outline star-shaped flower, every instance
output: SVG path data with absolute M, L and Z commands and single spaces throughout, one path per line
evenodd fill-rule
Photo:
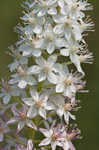
M 53 109 L 52 105 L 49 104 L 51 103 L 48 103 L 49 96 L 47 94 L 43 93 L 40 93 L 40 94 L 36 91 L 32 90 L 30 91 L 31 97 L 32 98 L 23 98 L 24 103 L 28 105 L 30 107 L 28 112 L 27 115 L 28 117 L 32 118 L 37 116 L 38 115 L 39 115 L 45 119 L 46 119 L 46 111 L 48 110 L 52 110 Z
M 13 109 L 11 109 L 14 115 L 15 116 L 11 118 L 7 123 L 8 124 L 10 124 L 18 122 L 18 126 L 17 131 L 19 132 L 23 129 L 25 125 L 31 128 L 36 130 L 37 128 L 33 122 L 28 116 L 27 113 L 28 113 L 28 109 L 26 105 L 22 105 L 24 106 L 19 110 L 14 106 L 11 108 Z

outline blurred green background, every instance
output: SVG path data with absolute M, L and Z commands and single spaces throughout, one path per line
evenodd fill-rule
M 98 32 L 96 36 L 96 30 L 95 32 L 91 32 L 88 34 L 87 41 L 89 45 L 89 49 L 94 53 L 94 64 L 92 65 L 85 65 L 85 68 L 84 66 L 87 76 L 87 87 L 85 88 L 89 89 L 90 93 L 80 95 L 82 110 L 81 108 L 77 114 L 77 122 L 82 131 L 83 139 L 76 143 L 77 147 L 78 150 L 99 150 L 99 133 L 98 129 L 99 125 L 99 102 L 98 98 L 99 94 L 99 63 L 98 40 Z M 22 14 L 21 4 L 23 0 L 0 0 L 0 77 L 8 76 L 9 72 L 8 74 L 7 66 L 12 60 L 12 58 L 6 54 L 7 50 L 7 47 L 12 44 L 17 40 L 17 34 L 13 32 L 13 27 L 20 21 L 19 18 Z M 96 17 L 98 16 L 99 12 L 99 0 L 97 0 L 97 13 L 96 10 L 96 0 L 92 1 L 92 0 L 89 1 L 94 5 L 94 11 L 93 11 L 89 13 L 96 24 Z M 97 20 L 97 33 L 99 29 L 98 27 L 99 25 L 99 20 Z

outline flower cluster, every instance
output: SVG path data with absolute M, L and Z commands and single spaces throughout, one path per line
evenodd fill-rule
M 90 18 L 85 16 L 85 11 L 90 10 L 93 8 L 87 0 L 27 0 L 23 6 L 25 11 L 23 16 L 21 17 L 22 23 L 16 27 L 16 31 L 19 35 L 19 39 L 14 45 L 9 47 L 9 54 L 15 59 L 12 63 L 8 65 L 11 75 L 8 80 L 2 79 L 1 83 L 1 87 L 0 96 L 2 100 L 0 106 L 0 135 L 1 149 L 8 150 L 55 150 L 60 147 L 60 149 L 67 150 L 75 150 L 72 140 L 79 139 L 80 130 L 75 125 L 71 125 L 71 120 L 77 120 L 73 112 L 78 110 L 78 103 L 77 92 L 84 91 L 85 83 L 84 79 L 85 73 L 82 67 L 82 63 L 92 63 L 93 57 L 92 53 L 88 49 L 86 41 L 84 39 L 86 31 L 93 31 L 94 24 Z M 44 139 L 43 134 L 45 137 Z

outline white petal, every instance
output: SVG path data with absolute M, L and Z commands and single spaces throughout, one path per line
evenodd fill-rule
M 37 129 L 36 125 L 31 121 L 33 120 L 27 120 L 26 125 L 27 123 L 27 126 L 33 129 L 37 130 Z
M 20 82 L 19 80 L 18 86 L 19 88 L 24 89 L 26 87 L 27 83 L 26 81 L 22 80 Z
M 58 3 L 59 6 L 63 8 L 65 4 L 64 1 L 65 0 L 59 0 Z
M 39 146 L 48 145 L 50 144 L 51 140 L 50 138 L 46 138 L 42 141 L 41 142 L 39 145 Z
M 49 130 L 41 128 L 40 127 L 40 132 L 44 134 L 45 138 L 46 136 L 47 138 L 51 136 Z
M 35 49 L 32 51 L 32 55 L 36 57 L 40 57 L 41 55 L 41 50 L 37 49 Z
M 59 93 L 63 92 L 64 90 L 64 85 L 63 84 L 60 84 L 56 85 L 56 92 Z
M 18 120 L 17 119 L 13 117 L 13 118 L 10 119 L 7 123 L 7 124 L 11 124 L 17 122 Z
M 47 6 L 49 6 L 53 5 L 58 1 L 56 0 L 48 0 L 47 2 Z
M 9 95 L 7 95 L 3 97 L 3 102 L 4 104 L 8 104 L 11 98 L 11 96 Z
M 42 48 L 44 43 L 44 39 L 40 39 L 36 41 L 35 42 L 35 48 L 40 49 Z
M 34 101 L 37 101 L 39 99 L 39 95 L 37 91 L 35 90 L 30 90 L 30 93 Z
M 25 122 L 21 121 L 18 123 L 18 132 L 22 130 L 23 129 L 25 124 L 23 123 Z
M 55 48 L 54 43 L 49 43 L 47 47 L 47 51 L 50 55 L 51 54 L 54 52 Z
M 63 148 L 64 150 L 68 150 L 71 149 L 70 145 L 68 141 L 66 141 L 65 143 L 64 141 Z
M 53 30 L 55 34 L 60 34 L 64 33 L 64 26 L 62 25 L 56 25 Z
M 66 41 L 62 38 L 57 38 L 55 42 L 55 43 L 58 48 L 63 47 L 67 46 L 66 45 Z
M 45 9 L 46 8 L 42 9 L 41 9 L 38 14 L 39 18 L 40 17 L 44 16 L 46 12 Z
M 39 99 L 42 101 L 46 103 L 48 99 L 48 95 L 46 93 L 42 93 L 44 94 L 41 94 Z
M 27 72 L 30 74 L 36 74 L 40 73 L 40 67 L 36 65 L 33 66 L 27 69 L 29 70 Z
M 31 106 L 27 114 L 28 117 L 30 118 L 34 118 L 37 114 L 37 109 L 35 107 Z
M 54 7 L 50 8 L 48 11 L 48 14 L 52 15 L 56 15 L 57 13 L 57 12 L 56 8 L 52 8 Z
M 71 33 L 70 29 L 66 28 L 68 29 L 65 29 L 65 37 L 67 41 L 69 41 L 71 37 Z
M 66 18 L 67 20 L 67 17 L 63 15 L 55 15 L 54 17 L 53 15 L 53 20 L 57 23 L 62 26 L 64 26 L 63 23 L 64 25 Z
M 37 34 L 41 34 L 42 30 L 42 27 L 38 25 L 39 26 L 36 26 L 34 27 L 33 32 Z
M 61 49 L 60 51 L 61 55 L 65 56 L 69 56 L 69 50 L 67 49 Z
M 78 71 L 84 75 L 84 73 L 80 65 L 80 61 L 78 56 L 76 54 L 72 54 L 71 56 L 70 54 L 70 58 L 73 63 L 74 63 L 77 68 Z
M 44 118 L 46 121 L 46 110 L 44 108 L 40 108 L 39 111 L 40 116 Z
M 69 116 L 68 112 L 66 112 L 65 111 L 64 116 L 65 121 L 68 125 L 69 121 Z
M 25 56 L 27 56 L 31 54 L 31 51 L 27 50 L 28 51 L 23 51 L 22 55 Z
M 70 87 L 66 87 L 68 88 L 65 88 L 64 92 L 64 96 L 66 96 L 70 98 L 72 97 L 72 90 L 71 92 Z
M 25 104 L 29 106 L 35 105 L 34 104 L 34 100 L 33 102 L 32 98 L 24 98 L 22 99 Z
M 46 107 L 46 110 L 54 110 L 55 108 L 55 106 L 53 104 L 49 103 L 48 103 Z
M 38 81 L 41 82 L 45 80 L 46 80 L 46 74 L 42 72 L 38 75 Z
M 69 145 L 71 149 L 72 150 L 76 150 L 74 146 L 71 141 L 69 141 Z
M 58 78 L 55 74 L 51 72 L 48 76 L 47 78 L 50 83 L 56 84 L 58 82 Z
M 28 140 L 27 147 L 27 149 L 25 150 L 32 150 L 33 149 L 33 145 L 32 140 Z
M 42 57 L 40 57 L 35 60 L 38 65 L 43 66 L 46 62 L 44 58 Z
M 63 109 L 59 106 L 60 108 L 57 109 L 57 114 L 61 117 L 62 117 L 64 113 Z
M 31 76 L 27 76 L 25 79 L 27 83 L 28 84 L 32 86 L 32 85 L 36 85 L 37 83 L 37 81 Z
M 52 64 L 53 65 L 57 60 L 57 56 L 55 55 L 51 55 L 50 57 L 49 55 L 48 61 L 49 65 Z
M 57 143 L 56 142 L 52 142 L 51 144 L 52 150 L 56 150 L 56 147 Z

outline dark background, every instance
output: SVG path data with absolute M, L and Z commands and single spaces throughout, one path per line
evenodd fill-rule
M 94 55 L 94 64 L 92 65 L 85 65 L 84 68 L 86 72 L 87 78 L 86 76 L 87 83 L 87 87 L 85 88 L 89 89 L 90 93 L 80 95 L 82 110 L 81 108 L 77 114 L 77 122 L 82 132 L 83 139 L 76 143 L 77 147 L 78 150 L 99 150 L 99 102 L 98 98 L 99 94 L 99 60 L 98 41 L 98 32 L 96 36 L 96 31 L 95 32 L 91 32 L 88 34 L 87 41 L 88 42 L 90 51 L 92 51 Z M 10 56 L 6 55 L 7 49 L 8 46 L 14 43 L 17 39 L 17 34 L 13 32 L 13 26 L 14 28 L 19 21 L 20 21 L 19 18 L 22 14 L 21 4 L 23 0 L 0 0 L 0 78 L 3 77 L 9 76 L 9 74 L 7 66 L 12 60 L 12 58 Z M 93 0 L 90 0 L 93 5 L 94 5 L 94 9 L 93 11 L 89 13 L 96 24 L 96 17 L 98 16 L 99 10 L 99 0 L 97 0 L 97 13 L 96 10 L 96 0 L 92 1 Z M 97 33 L 99 29 L 98 27 L 99 25 L 99 20 L 97 20 Z M 96 30 L 96 26 L 95 29 Z

